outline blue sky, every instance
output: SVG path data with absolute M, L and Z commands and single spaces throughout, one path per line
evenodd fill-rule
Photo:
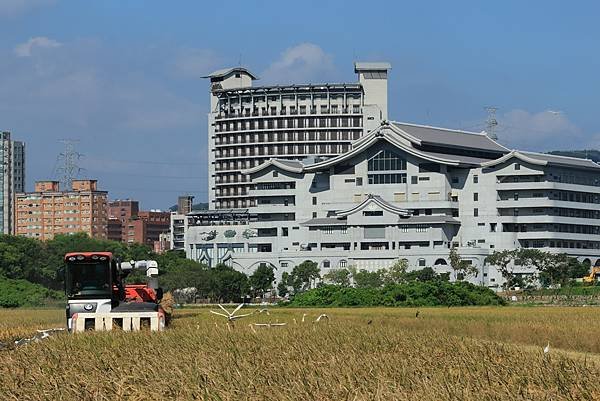
M 599 24 L 600 2 L 518 1 L 488 2 L 462 1 L 388 1 L 238 1 L 216 2 L 187 1 L 120 1 L 0 0 L 0 128 L 27 142 L 27 182 L 30 190 L 35 180 L 55 178 L 56 157 L 61 151 L 60 138 L 77 138 L 84 176 L 95 177 L 112 198 L 139 198 L 143 208 L 165 208 L 175 203 L 177 195 L 188 192 L 203 201 L 206 197 L 206 149 L 208 86 L 201 76 L 215 69 L 242 63 L 261 77 L 259 83 L 354 81 L 353 60 L 388 61 L 394 66 L 389 78 L 390 118 L 397 120 L 481 131 L 484 127 L 486 105 L 498 106 L 499 140 L 511 148 L 544 151 L 556 149 L 600 148 L 600 125 L 598 114 L 600 79 Z

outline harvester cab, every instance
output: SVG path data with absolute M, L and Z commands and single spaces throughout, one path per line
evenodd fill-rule
M 158 266 L 156 261 L 142 261 L 120 262 L 116 261 L 110 252 L 78 252 L 65 255 L 66 270 L 65 281 L 65 288 L 68 301 L 66 308 L 67 327 L 72 332 L 88 330 L 109 330 L 118 327 L 126 331 L 148 327 L 152 330 L 162 330 L 166 324 L 165 313 L 159 303 L 162 297 L 162 291 L 158 286 Z M 124 280 L 135 268 L 145 272 L 148 284 L 125 285 Z

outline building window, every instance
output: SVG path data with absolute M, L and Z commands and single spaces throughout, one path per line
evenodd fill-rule
M 519 200 L 519 194 L 515 192 L 513 196 L 514 200 L 517 201 Z
M 347 266 L 347 260 L 340 260 L 338 266 L 341 268 L 346 268 Z
M 497 223 L 490 223 L 490 232 L 496 232 L 497 227 Z
M 406 160 L 400 157 L 391 151 L 387 150 L 383 150 L 378 153 L 370 159 L 368 161 L 368 172 L 383 171 L 406 171 Z
M 418 182 L 418 177 L 416 176 L 411 176 L 411 184 L 417 184 Z
M 278 177 L 278 172 L 277 171 L 273 171 L 273 177 Z
M 363 178 L 361 177 L 356 177 L 356 186 L 362 186 L 363 184 Z
M 476 192 L 474 193 L 473 194 L 473 199 L 474 201 L 478 201 L 478 193 Z
M 474 217 L 478 217 L 479 213 L 478 212 L 478 208 L 474 208 L 474 209 L 473 213 Z
M 451 180 L 452 184 L 458 184 L 459 182 L 459 178 L 457 177 L 452 177 Z
M 330 268 L 331 264 L 329 260 L 324 260 L 323 263 L 323 268 Z
M 478 175 L 474 175 L 473 178 L 473 183 L 476 183 L 474 184 L 478 183 Z
M 406 173 L 397 173 L 395 174 L 369 174 L 368 176 L 369 184 L 393 184 L 406 183 Z M 415 178 L 417 177 L 412 177 Z
M 428 228 L 428 226 L 423 224 L 418 224 L 416 227 L 416 232 L 418 232 L 422 233 L 427 232 Z
M 317 218 L 317 212 L 312 212 L 312 218 Z
M 363 211 L 363 216 L 368 217 L 379 216 L 383 216 L 383 211 L 381 210 L 374 210 L 369 211 Z
M 406 170 L 406 160 L 402 158 L 393 152 L 388 150 L 382 150 L 368 160 L 368 176 L 369 184 L 389 184 L 406 183 L 406 173 L 388 173 L 380 174 L 379 172 L 402 172 Z
M 426 260 L 424 258 L 420 258 L 418 261 L 418 266 L 421 267 L 425 267 L 426 265 Z
M 287 237 L 289 234 L 288 228 L 287 227 L 283 227 L 282 230 L 282 235 L 283 237 Z
M 514 166 L 515 170 L 520 170 L 520 166 L 521 167 L 519 163 L 515 163 L 515 164 Z
M 317 197 L 312 197 L 312 205 L 317 205 Z

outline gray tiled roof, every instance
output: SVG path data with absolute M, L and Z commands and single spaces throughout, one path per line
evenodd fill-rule
M 477 165 L 483 162 L 490 161 L 487 159 L 477 157 L 461 155 L 450 154 L 431 152 L 421 150 L 420 152 L 429 156 L 439 158 L 455 160 L 461 163 Z
M 528 157 L 548 162 L 549 163 L 558 165 L 571 166 L 593 168 L 599 168 L 600 170 L 600 165 L 588 159 L 570 157 L 554 155 L 538 153 L 531 152 L 519 151 L 519 152 Z
M 229 74 L 234 71 L 239 71 L 244 72 L 248 74 L 253 78 L 251 79 L 258 79 L 258 77 L 253 74 L 247 69 L 243 67 L 232 67 L 228 68 L 225 68 L 217 70 L 207 75 L 202 77 L 203 78 L 212 78 L 223 77 Z
M 429 144 L 489 151 L 502 152 L 506 153 L 509 150 L 491 139 L 486 135 L 482 133 L 475 133 L 457 130 L 419 125 L 399 122 L 390 122 L 395 126 L 405 132 L 421 141 Z
M 286 165 L 292 168 L 301 168 L 305 165 L 300 161 L 296 160 L 278 159 L 277 160 L 278 162 L 282 164 Z

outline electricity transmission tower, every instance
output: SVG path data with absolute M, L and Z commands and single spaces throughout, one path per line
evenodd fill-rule
M 56 173 L 60 176 L 60 180 L 63 190 L 70 190 L 72 187 L 72 181 L 84 170 L 78 166 L 78 162 L 82 156 L 79 152 L 75 151 L 75 144 L 79 142 L 79 140 L 73 139 L 62 139 L 58 141 L 64 144 L 64 151 L 57 156 L 57 166 Z
M 492 106 L 488 106 L 484 108 L 488 114 L 486 121 L 486 132 L 489 138 L 493 140 L 497 140 L 498 138 L 495 129 L 498 125 L 498 123 L 496 119 L 496 115 L 497 107 Z

